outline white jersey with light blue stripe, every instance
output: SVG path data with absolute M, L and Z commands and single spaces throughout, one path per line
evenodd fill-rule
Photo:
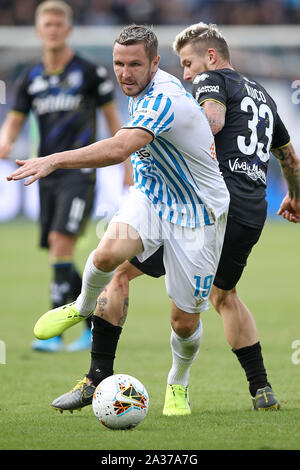
M 229 199 L 229 194 L 219 169 L 214 150 L 214 139 L 207 119 L 202 109 L 177 78 L 159 69 L 151 82 L 139 96 L 129 98 L 129 107 L 130 121 L 122 128 L 140 128 L 150 133 L 153 137 L 153 141 L 132 155 L 135 184 L 152 202 L 160 215 L 175 224 L 190 228 L 211 224 L 218 217 L 228 209 Z

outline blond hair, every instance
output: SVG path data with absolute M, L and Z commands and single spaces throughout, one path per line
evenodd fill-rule
M 230 55 L 228 46 L 223 36 L 215 24 L 208 24 L 201 22 L 190 26 L 177 35 L 173 43 L 173 49 L 178 55 L 183 47 L 184 46 L 189 43 L 195 47 L 202 50 L 207 49 L 211 47 L 217 50 L 222 57 L 230 62 Z
M 35 12 L 35 22 L 37 23 L 41 15 L 45 13 L 57 13 L 65 16 L 69 22 L 71 24 L 72 24 L 73 18 L 73 13 L 72 9 L 69 4 L 61 0 L 48 0 L 39 4 Z

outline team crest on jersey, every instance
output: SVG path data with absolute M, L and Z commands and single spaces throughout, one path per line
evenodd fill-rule
M 49 82 L 50 86 L 55 87 L 59 85 L 59 76 L 57 75 L 53 75 L 49 77 Z
M 197 84 L 202 81 L 206 80 L 209 76 L 207 73 L 203 73 L 201 74 L 196 76 L 193 83 L 196 84 Z
M 83 81 L 83 75 L 81 71 L 80 70 L 77 70 L 73 71 L 69 74 L 68 75 L 67 79 L 70 86 L 76 88 L 80 87 Z

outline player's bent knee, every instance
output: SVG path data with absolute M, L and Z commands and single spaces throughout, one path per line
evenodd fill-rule
M 118 256 L 113 250 L 106 249 L 104 250 L 96 250 L 94 254 L 93 261 L 96 268 L 104 272 L 111 272 L 118 267 L 118 266 L 121 262 Z
M 191 336 L 196 330 L 199 324 L 199 322 L 196 326 L 193 322 L 191 323 L 175 322 L 172 326 L 173 329 L 178 336 L 182 338 L 187 338 Z
M 198 314 L 188 313 L 180 314 L 180 312 L 176 312 L 175 315 L 173 310 L 171 318 L 171 324 L 172 328 L 177 335 L 182 338 L 187 338 L 191 336 L 197 329 L 199 325 L 200 319 L 200 315 Z

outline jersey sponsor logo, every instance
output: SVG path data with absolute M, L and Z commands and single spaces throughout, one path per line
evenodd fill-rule
M 145 116 L 147 119 L 150 118 L 155 121 L 159 118 L 160 112 L 152 109 L 142 108 L 135 110 L 134 113 L 134 117 L 141 115 Z
M 66 95 L 60 92 L 57 96 L 51 95 L 47 97 L 43 98 L 35 98 L 33 101 L 33 105 L 38 115 L 42 115 L 48 113 L 64 111 L 69 111 L 78 109 L 82 99 L 82 94 L 74 95 Z
M 198 84 L 201 81 L 207 80 L 205 79 L 209 77 L 210 76 L 206 73 L 202 73 L 202 74 L 196 76 L 193 82 L 194 84 Z
M 201 94 L 208 93 L 219 93 L 219 85 L 204 85 L 206 86 L 199 87 L 196 92 L 195 98 L 198 102 L 198 100 Z
M 245 87 L 247 91 L 247 94 L 253 98 L 264 103 L 266 103 L 266 98 L 263 92 L 262 91 L 252 87 L 246 84 L 245 83 Z
M 249 163 L 244 160 L 240 162 L 239 158 L 237 158 L 233 160 L 229 160 L 229 166 L 231 171 L 237 173 L 243 173 L 245 174 L 254 181 L 260 180 L 262 182 L 266 185 L 266 172 L 262 169 L 261 169 L 257 163 Z
M 145 149 L 141 149 L 135 152 L 135 156 L 136 155 L 141 159 L 149 158 L 151 157 L 151 153 L 147 150 L 144 148 Z
M 30 85 L 29 85 L 27 90 L 30 95 L 33 95 L 46 90 L 48 89 L 49 85 L 48 81 L 43 78 L 44 77 L 38 76 L 36 77 L 35 77 Z

